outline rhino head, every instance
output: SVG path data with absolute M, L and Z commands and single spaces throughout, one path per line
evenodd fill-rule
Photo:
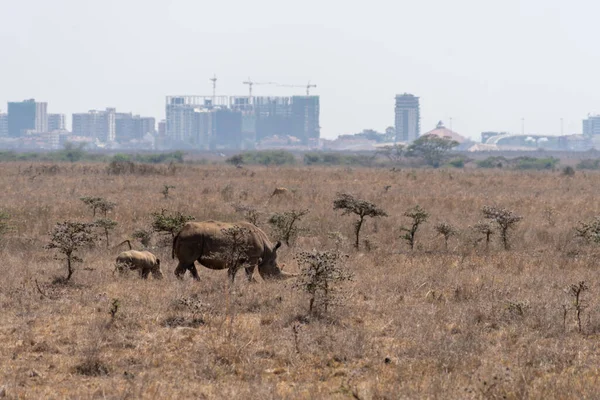
M 270 253 L 271 254 L 266 254 L 266 258 L 261 260 L 258 266 L 259 272 L 263 279 L 275 279 L 282 280 L 292 278 L 296 276 L 295 274 L 292 274 L 282 271 L 277 262 L 277 249 L 281 246 L 281 242 L 279 240 L 273 248 Z

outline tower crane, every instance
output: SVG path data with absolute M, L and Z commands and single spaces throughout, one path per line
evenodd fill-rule
M 318 86 L 315 84 L 311 84 L 310 80 L 307 85 L 277 85 L 281 87 L 305 88 L 306 90 L 306 95 L 309 96 L 310 96 L 310 90 L 311 88 L 315 88 Z
M 214 76 L 208 80 L 212 81 L 212 98 L 213 106 L 214 106 L 216 95 L 216 86 L 217 78 L 215 73 Z
M 249 86 L 249 104 L 252 98 L 252 91 L 253 85 L 277 85 L 277 83 L 275 82 L 253 82 L 249 76 L 248 80 L 243 82 L 243 84 L 245 84 Z

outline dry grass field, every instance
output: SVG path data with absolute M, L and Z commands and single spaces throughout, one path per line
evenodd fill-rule
M 524 172 L 467 170 L 409 170 L 285 167 L 178 166 L 174 173 L 162 165 L 140 174 L 108 175 L 105 164 L 4 164 L 0 165 L 0 211 L 8 212 L 13 230 L 0 238 L 0 306 L 3 314 L 0 329 L 0 397 L 33 399 L 94 398 L 386 399 L 445 398 L 460 399 L 597 398 L 600 385 L 600 284 L 598 248 L 573 235 L 578 222 L 600 215 L 600 174 L 578 172 L 571 178 L 556 172 Z M 310 212 L 299 224 L 306 229 L 291 247 L 282 246 L 279 257 L 286 271 L 299 272 L 293 256 L 300 250 L 341 248 L 348 256 L 343 267 L 354 274 L 354 280 L 342 285 L 345 295 L 327 314 L 308 316 L 308 297 L 293 286 L 293 281 L 247 283 L 241 272 L 230 294 L 227 273 L 199 267 L 201 281 L 175 279 L 170 243 L 155 233 L 151 250 L 161 259 L 165 280 L 142 280 L 133 273 L 123 276 L 113 275 L 115 256 L 126 247 L 108 249 L 103 241 L 78 253 L 83 259 L 69 284 L 53 283 L 56 277 L 67 275 L 64 261 L 56 260 L 56 251 L 43 248 L 56 221 L 92 221 L 92 214 L 79 198 L 98 195 L 118 204 L 108 216 L 119 223 L 111 237 L 111 246 L 129 237 L 134 230 L 149 227 L 152 213 L 164 209 L 194 216 L 196 220 L 241 220 L 230 203 L 239 202 L 264 210 L 260 226 L 272 237 L 267 220 L 269 213 L 308 208 Z M 524 217 L 511 235 L 512 249 L 504 251 L 496 234 L 488 250 L 469 227 L 482 220 L 481 208 L 486 205 L 502 206 Z M 373 202 L 389 213 L 389 217 L 365 220 L 361 241 L 368 238 L 370 250 L 353 250 L 353 219 L 332 208 L 336 192 L 344 191 Z M 431 215 L 418 233 L 414 251 L 400 237 L 400 227 L 410 222 L 402 213 L 418 204 Z M 569 287 L 582 281 L 590 288 L 582 293 L 580 333 Z M 460 229 L 460 234 L 450 239 L 447 250 L 433 225 L 444 220 Z M 291 194 L 268 200 L 275 187 L 289 187 Z M 167 199 L 160 193 L 165 184 L 174 185 Z M 338 232 L 346 238 L 339 244 L 331 233 Z M 114 317 L 109 312 L 115 301 L 119 302 Z

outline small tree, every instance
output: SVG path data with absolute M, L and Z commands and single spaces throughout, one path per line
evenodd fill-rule
M 436 135 L 430 134 L 421 136 L 415 140 L 412 144 L 408 146 L 406 154 L 412 157 L 420 157 L 424 159 L 427 164 L 432 166 L 435 168 L 439 167 L 447 157 L 447 154 L 450 150 L 459 145 L 457 141 L 444 137 L 440 137 Z
M 448 241 L 451 236 L 455 236 L 458 232 L 456 228 L 452 225 L 446 222 L 440 222 L 435 225 L 435 229 L 438 233 L 439 234 L 443 236 L 445 241 L 445 248 L 447 251 L 448 245 Z
M 163 193 L 164 199 L 168 199 L 169 195 L 169 193 L 170 189 L 174 189 L 176 187 L 172 185 L 168 185 L 166 183 L 163 187 L 163 189 L 161 192 L 162 195 Z
M 141 244 L 145 247 L 148 247 L 150 244 L 152 233 L 144 229 L 137 229 L 132 233 L 132 237 L 135 239 L 139 240 Z
M 65 281 L 69 281 L 73 273 L 73 263 L 84 261 L 74 253 L 79 250 L 82 246 L 94 244 L 96 236 L 93 230 L 94 224 L 68 221 L 65 222 L 57 223 L 52 231 L 50 243 L 45 247 L 48 249 L 56 249 L 65 256 L 67 263 L 67 276 Z
M 293 286 L 305 292 L 310 295 L 309 306 L 309 313 L 312 313 L 321 308 L 326 312 L 334 299 L 339 293 L 339 289 L 335 286 L 344 281 L 352 280 L 353 276 L 350 272 L 346 270 L 340 265 L 343 256 L 338 251 L 320 251 L 314 250 L 311 252 L 302 251 L 295 257 L 301 270 L 300 275 Z
M 268 221 L 273 227 L 276 238 L 285 242 L 288 247 L 290 246 L 290 242 L 294 240 L 301 231 L 301 229 L 294 224 L 302 219 L 301 218 L 308 214 L 310 210 L 306 209 L 304 210 L 293 210 L 280 213 L 276 213 L 271 216 Z
M 482 210 L 485 218 L 493 221 L 499 226 L 500 234 L 505 250 L 507 250 L 510 248 L 509 239 L 509 229 L 513 229 L 518 222 L 522 220 L 522 217 L 514 214 L 512 211 L 502 208 L 490 206 L 484 206 Z
M 418 229 L 421 224 L 426 222 L 430 215 L 417 204 L 415 207 L 405 212 L 404 215 L 405 216 L 412 219 L 411 225 L 409 228 L 405 227 L 401 227 L 401 231 L 406 232 L 405 234 L 400 237 L 406 240 L 412 251 L 414 248 L 415 240 L 415 236 Z
M 210 253 L 207 258 L 213 258 L 223 260 L 228 270 L 228 275 L 233 285 L 235 276 L 239 269 L 244 268 L 248 266 L 248 257 L 247 255 L 249 251 L 248 239 L 251 234 L 250 230 L 247 228 L 234 225 L 229 228 L 225 228 L 221 230 L 224 236 L 224 246 L 222 251 Z
M 239 154 L 235 155 L 234 155 L 226 159 L 226 162 L 234 166 L 239 167 L 243 165 L 244 163 L 243 155 Z
M 115 228 L 118 224 L 117 222 L 112 220 L 108 218 L 102 218 L 95 221 L 95 225 L 103 231 L 106 241 L 106 247 L 109 248 L 109 232 L 115 229 Z
M 377 151 L 376 154 L 383 156 L 389 159 L 390 163 L 396 164 L 400 161 L 405 154 L 406 149 L 404 145 L 396 144 L 384 146 Z
M 230 205 L 235 209 L 235 212 L 241 214 L 245 220 L 258 227 L 260 218 L 262 214 L 259 210 L 252 206 L 239 203 L 235 203 Z
M 177 212 L 171 215 L 167 214 L 167 210 L 162 209 L 160 213 L 156 212 L 152 214 L 153 220 L 152 224 L 152 228 L 155 232 L 164 233 L 169 233 L 173 239 L 176 233 L 181 229 L 186 222 L 196 219 L 194 217 L 190 216 Z
M 355 239 L 355 248 L 359 250 L 359 236 L 365 217 L 386 217 L 387 213 L 382 209 L 372 203 L 355 197 L 346 193 L 338 193 L 336 198 L 333 203 L 334 210 L 342 209 L 343 211 L 342 215 L 356 214 L 358 218 L 354 225 Z
M 97 211 L 100 211 L 105 218 L 108 212 L 114 209 L 116 203 L 107 200 L 101 197 L 83 197 L 79 199 L 93 211 L 93 217 L 95 217 Z
M 485 235 L 486 244 L 486 248 L 488 248 L 491 240 L 491 236 L 495 233 L 492 226 L 489 222 L 481 221 L 479 222 L 473 226 L 473 229 L 477 232 L 482 234 Z

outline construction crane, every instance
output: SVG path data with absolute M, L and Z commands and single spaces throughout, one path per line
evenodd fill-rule
M 315 84 L 311 84 L 310 80 L 307 85 L 277 85 L 281 87 L 305 88 L 306 88 L 306 95 L 309 96 L 310 96 L 310 88 L 315 88 L 318 86 Z
M 243 84 L 245 84 L 249 86 L 249 103 L 251 102 L 252 96 L 252 89 L 253 85 L 276 85 L 280 86 L 275 82 L 253 82 L 249 76 L 248 80 L 243 82 Z
M 216 86 L 217 78 L 215 73 L 214 76 L 208 80 L 212 81 L 212 98 L 213 106 L 215 105 L 216 93 Z

